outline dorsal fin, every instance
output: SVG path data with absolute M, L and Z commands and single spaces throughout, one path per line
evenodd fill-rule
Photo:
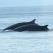
M 31 23 L 35 23 L 36 18 L 35 20 L 34 18 L 31 22 Z

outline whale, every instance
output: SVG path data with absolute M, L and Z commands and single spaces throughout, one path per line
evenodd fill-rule
M 27 22 L 17 23 L 7 27 L 4 29 L 3 30 L 3 31 L 8 30 L 14 30 L 14 29 L 24 25 L 34 24 L 36 19 L 32 19 L 34 20 Z M 37 23 L 36 25 L 38 25 Z
M 25 25 L 15 28 L 14 31 L 20 31 L 18 32 L 27 31 L 48 31 L 49 29 L 48 30 L 48 25 L 40 26 L 39 26 L 35 24 L 27 24 L 29 25 Z

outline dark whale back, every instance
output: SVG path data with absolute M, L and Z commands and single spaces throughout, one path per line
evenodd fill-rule
M 47 26 L 49 25 L 39 26 L 35 24 L 30 24 L 28 25 L 24 25 L 14 29 L 14 31 L 47 31 L 48 30 Z
M 13 30 L 17 27 L 24 26 L 22 25 L 34 24 L 36 19 L 31 20 L 33 21 L 27 22 L 17 23 L 6 28 L 3 30 Z
M 41 29 L 44 30 L 49 30 L 48 27 L 48 25 L 44 25 L 46 26 L 41 26 Z

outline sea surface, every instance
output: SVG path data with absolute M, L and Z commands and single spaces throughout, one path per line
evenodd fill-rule
M 7 31 L 2 32 L 3 29 L 7 27 L 16 23 L 24 22 L 28 22 L 34 19 L 36 19 L 36 21 L 34 21 L 40 25 L 50 25 L 48 27 L 50 30 L 53 29 L 53 7 L 52 6 L 48 7 L 50 6 L 34 6 L 32 7 L 0 7 L 0 53 L 53 53 L 53 31 L 41 32 L 31 32 L 27 31 L 21 32 L 13 32 L 15 31 L 9 32 L 5 32 Z

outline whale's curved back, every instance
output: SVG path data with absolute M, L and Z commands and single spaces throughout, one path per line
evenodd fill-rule
M 27 22 L 17 23 L 10 26 L 4 29 L 5 30 L 12 30 L 16 28 L 17 27 L 24 26 L 22 25 L 34 24 L 36 19 L 31 20 L 33 21 Z
M 30 24 L 28 25 L 24 25 L 16 28 L 12 31 L 47 31 L 48 30 L 47 26 L 49 25 L 39 26 L 37 25 L 36 27 L 36 24 Z

